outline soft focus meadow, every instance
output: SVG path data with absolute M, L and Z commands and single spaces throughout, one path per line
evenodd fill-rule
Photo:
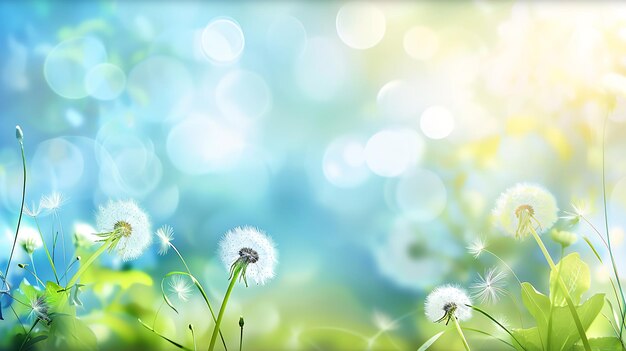
M 626 268 L 626 6 L 618 2 L 466 1 L 462 2 L 296 2 L 0 1 L 0 294 L 0 349 L 45 350 L 225 349 L 234 350 L 624 350 Z

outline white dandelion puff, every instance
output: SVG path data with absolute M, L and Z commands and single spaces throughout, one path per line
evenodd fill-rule
M 492 212 L 498 226 L 506 233 L 513 235 L 517 238 L 522 238 L 530 234 L 532 229 L 538 226 L 537 233 L 539 234 L 552 227 L 558 218 L 557 214 L 558 210 L 556 200 L 552 194 L 541 186 L 531 184 L 521 183 L 506 190 L 498 199 L 495 207 Z
M 61 193 L 55 191 L 49 195 L 42 197 L 40 203 L 40 207 L 49 211 L 54 212 L 58 211 L 61 207 L 67 200 Z
M 157 230 L 156 234 L 159 240 L 159 252 L 158 250 L 159 255 L 165 255 L 169 250 L 173 236 L 174 231 L 172 227 L 168 225 L 164 225 Z
M 192 291 L 193 287 L 192 283 L 187 279 L 183 276 L 179 275 L 175 275 L 169 280 L 168 284 L 171 292 L 176 295 L 182 301 L 188 301 L 190 295 Z
M 491 268 L 483 275 L 478 274 L 478 279 L 470 288 L 473 293 L 473 297 L 479 300 L 483 303 L 487 303 L 491 304 L 497 302 L 501 296 L 506 292 L 505 287 L 506 283 L 505 280 L 507 276 L 506 273 L 496 268 Z
M 478 258 L 486 248 L 487 244 L 485 240 L 481 238 L 479 238 L 475 240 L 467 247 L 468 252 L 475 258 Z
M 262 285 L 269 280 L 274 277 L 274 270 L 277 263 L 277 253 L 273 241 L 263 232 L 256 228 L 248 226 L 234 228 L 226 233 L 220 243 L 220 254 L 223 264 L 232 272 L 236 264 L 243 264 L 243 271 L 241 276 L 245 282 L 247 277 L 252 278 L 257 284 Z
M 38 249 L 43 246 L 43 242 L 41 236 L 37 230 L 31 227 L 25 226 L 21 226 L 19 230 L 17 240 L 18 244 L 22 247 L 27 254 L 31 255 Z
M 150 222 L 147 214 L 132 200 L 126 201 L 111 201 L 105 206 L 100 206 L 96 219 L 97 227 L 101 237 L 113 238 L 114 242 L 111 248 L 115 248 L 119 257 L 125 261 L 137 259 L 152 242 L 152 234 Z
M 471 300 L 465 290 L 451 285 L 445 285 L 436 288 L 427 296 L 425 304 L 425 313 L 427 318 L 431 321 L 435 323 L 441 322 L 445 320 L 447 324 L 451 318 L 456 318 L 461 321 L 468 320 L 472 314 L 471 308 L 467 305 L 471 305 Z

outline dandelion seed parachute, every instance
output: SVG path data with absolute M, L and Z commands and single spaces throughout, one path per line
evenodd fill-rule
M 38 231 L 31 227 L 22 226 L 19 231 L 17 240 L 19 245 L 23 248 L 26 253 L 30 255 L 36 250 L 43 246 L 43 243 L 40 235 Z

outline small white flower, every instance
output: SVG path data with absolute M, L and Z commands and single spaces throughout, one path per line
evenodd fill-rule
M 484 276 L 478 274 L 478 281 L 471 286 L 471 290 L 473 291 L 473 297 L 477 298 L 483 303 L 494 303 L 498 301 L 499 297 L 506 292 L 504 288 L 505 286 L 506 273 L 495 268 L 492 268 L 486 272 Z
M 17 240 L 18 244 L 22 247 L 27 254 L 31 255 L 36 250 L 41 247 L 43 244 L 41 236 L 37 230 L 31 227 L 25 226 L 21 226 L 19 230 Z
M 241 263 L 245 266 L 242 276 L 245 282 L 246 277 L 250 277 L 258 284 L 263 285 L 265 282 L 274 277 L 274 270 L 277 263 L 277 254 L 274 243 L 265 233 L 254 227 L 245 226 L 233 228 L 226 233 L 220 243 L 220 256 L 226 268 L 232 271 L 236 264 Z
M 159 240 L 159 249 L 158 253 L 161 255 L 165 255 L 168 251 L 170 247 L 170 244 L 173 239 L 173 229 L 170 225 L 165 225 L 157 230 L 156 234 Z
M 76 246 L 82 247 L 86 247 L 90 246 L 99 240 L 98 236 L 96 235 L 97 231 L 91 225 L 83 223 L 74 223 L 74 239 Z
M 492 212 L 498 226 L 507 233 L 513 235 L 517 238 L 523 238 L 531 233 L 531 228 L 538 226 L 537 233 L 539 234 L 552 227 L 558 218 L 557 215 L 558 210 L 556 200 L 553 195 L 542 187 L 532 184 L 520 183 L 508 189 L 498 197 L 496 206 Z
M 182 301 L 187 301 L 191 293 L 193 286 L 190 281 L 183 276 L 179 275 L 175 275 L 169 280 L 168 284 L 172 293 L 177 295 L 178 298 Z
M 447 325 L 450 319 L 454 317 L 461 321 L 468 320 L 472 314 L 471 308 L 466 305 L 471 305 L 471 300 L 464 290 L 451 285 L 445 285 L 436 288 L 427 296 L 425 304 L 425 313 L 427 318 L 431 321 L 437 323 L 445 320 Z
M 55 191 L 49 195 L 41 197 L 40 206 L 42 208 L 54 212 L 59 210 L 61 206 L 65 203 L 67 199 L 60 193 Z
M 476 258 L 478 258 L 486 248 L 488 246 L 487 245 L 486 241 L 481 238 L 479 238 L 470 243 L 470 244 L 467 248 L 468 252 Z
M 118 241 L 115 245 L 118 255 L 125 261 L 137 259 L 152 242 L 152 234 L 150 222 L 146 213 L 132 200 L 127 201 L 111 201 L 105 206 L 100 206 L 96 219 L 98 229 L 100 233 L 116 237 Z

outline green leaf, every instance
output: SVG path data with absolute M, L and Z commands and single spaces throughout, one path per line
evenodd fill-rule
M 50 336 L 48 340 L 47 350 L 95 350 L 97 347 L 97 342 L 95 334 L 91 330 L 83 321 L 71 315 L 63 314 L 55 314 L 50 325 L 49 334 Z
M 536 290 L 530 283 L 525 282 L 521 284 L 522 290 L 522 299 L 525 306 L 530 313 L 535 319 L 540 332 L 547 331 L 548 320 L 550 307 L 550 299 Z
M 593 351 L 622 351 L 623 349 L 621 344 L 618 338 L 614 337 L 601 337 L 599 338 L 595 338 L 589 339 L 590 345 Z M 573 346 L 572 351 L 584 350 L 584 346 L 577 344 Z
M 537 327 L 526 329 L 512 329 L 511 332 L 515 337 L 524 347 L 528 351 L 541 351 L 544 349 L 540 335 Z M 518 343 L 513 344 L 516 349 L 522 351 L 524 350 Z
M 575 304 L 579 304 L 583 293 L 590 289 L 590 272 L 586 263 L 582 261 L 578 253 L 572 253 L 563 258 L 556 266 L 556 270 L 552 270 L 550 274 L 550 282 L 551 292 L 550 296 L 554 302 L 555 305 L 564 306 L 566 302 L 564 294 L 560 286 L 557 281 L 557 272 L 560 272 L 560 276 L 568 291 L 572 300 Z
M 549 349 L 560 350 L 569 350 L 574 344 L 580 340 L 580 336 L 576 329 L 576 327 L 568 307 L 564 306 L 560 306 L 553 309 L 553 322 L 552 326 L 553 330 Z M 601 311 L 604 304 L 605 294 L 596 294 L 582 304 L 576 307 L 583 329 L 586 331 Z
M 424 351 L 434 344 L 445 331 L 441 331 L 430 338 L 419 347 L 417 351 Z

